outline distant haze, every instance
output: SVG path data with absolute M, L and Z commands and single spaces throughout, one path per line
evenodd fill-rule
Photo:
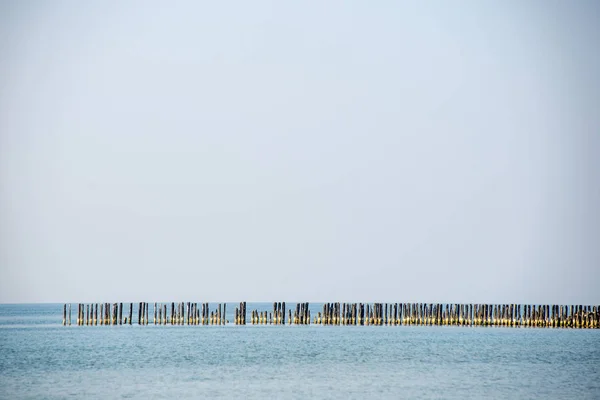
M 0 12 L 0 302 L 193 301 L 364 301 L 600 303 L 600 7 L 596 1 L 320 2 L 37 2 L 1 1 Z

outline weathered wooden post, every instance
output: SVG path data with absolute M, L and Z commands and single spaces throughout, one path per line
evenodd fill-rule
M 351 304 L 349 303 L 342 303 L 343 305 L 343 313 L 342 317 L 343 325 L 350 325 L 351 321 Z
M 66 326 L 67 322 L 67 305 L 65 302 L 63 309 L 63 326 Z
M 559 308 L 559 327 L 563 328 L 565 327 L 566 317 L 566 312 L 565 307 L 564 305 L 560 305 Z
M 71 309 L 71 303 L 69 303 L 68 306 L 68 325 L 71 326 L 71 316 L 72 318 Z

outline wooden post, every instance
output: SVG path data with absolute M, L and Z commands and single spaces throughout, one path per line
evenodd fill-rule
M 71 326 L 71 315 L 72 317 L 71 310 L 71 303 L 69 303 L 68 306 L 68 325 Z

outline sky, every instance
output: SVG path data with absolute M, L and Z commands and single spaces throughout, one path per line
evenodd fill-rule
M 0 1 L 0 302 L 228 301 L 314 301 L 600 304 L 600 7 L 596 1 L 307 2 L 10 1 Z

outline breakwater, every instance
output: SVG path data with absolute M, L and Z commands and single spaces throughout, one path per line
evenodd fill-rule
M 584 305 L 556 305 L 413 303 L 324 303 L 317 313 L 308 302 L 294 303 L 293 307 L 286 308 L 286 302 L 275 302 L 268 308 L 247 310 L 247 302 L 235 304 L 232 321 L 227 319 L 227 303 L 214 304 L 206 303 L 186 302 L 154 303 L 140 302 L 127 304 L 124 311 L 124 303 L 105 303 L 77 304 L 77 316 L 72 319 L 72 304 L 63 304 L 63 325 L 90 326 L 147 325 L 189 325 L 196 326 L 219 325 L 308 325 L 312 324 L 334 326 L 400 326 L 404 325 L 435 326 L 467 326 L 486 327 L 490 326 L 517 327 L 595 329 L 600 328 L 600 306 Z

